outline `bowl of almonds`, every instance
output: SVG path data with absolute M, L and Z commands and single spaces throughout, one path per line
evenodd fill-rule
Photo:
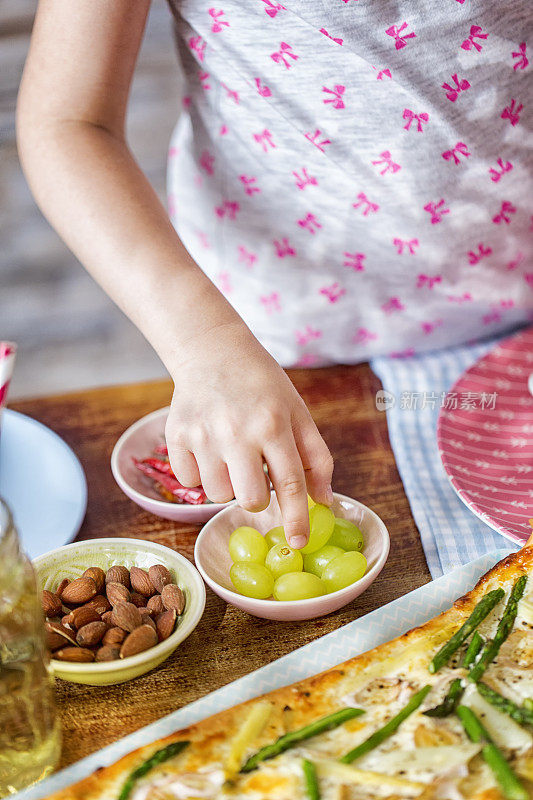
M 144 674 L 164 661 L 194 629 L 202 616 L 205 605 L 205 588 L 199 573 L 185 557 L 162 545 L 148 541 L 124 538 L 107 538 L 69 544 L 38 557 L 33 563 L 40 583 L 46 641 L 50 654 L 52 671 L 55 676 L 73 682 L 94 685 L 116 684 Z

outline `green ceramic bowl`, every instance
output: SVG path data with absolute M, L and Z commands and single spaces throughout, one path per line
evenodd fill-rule
M 184 613 L 179 617 L 175 631 L 169 638 L 146 651 L 130 657 L 109 662 L 83 664 L 64 662 L 51 658 L 51 670 L 55 676 L 71 682 L 92 685 L 104 685 L 121 683 L 148 672 L 163 662 L 194 629 L 202 616 L 205 605 L 205 588 L 202 579 L 194 566 L 182 555 L 162 545 L 143 540 L 124 538 L 105 538 L 73 543 L 53 550 L 37 558 L 33 562 L 41 588 L 54 591 L 62 579 L 78 577 L 90 566 L 98 566 L 105 570 L 114 565 L 122 564 L 129 568 L 136 566 L 146 569 L 159 562 L 168 568 L 175 581 L 184 592 L 186 601 Z

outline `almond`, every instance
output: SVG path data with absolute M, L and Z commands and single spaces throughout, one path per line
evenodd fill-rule
M 61 596 L 61 600 L 67 604 L 72 605 L 79 605 L 84 604 L 97 594 L 95 581 L 90 577 L 80 577 L 69 583 L 63 590 Z
M 47 617 L 56 617 L 62 614 L 62 603 L 60 598 L 54 593 L 47 590 L 42 590 L 41 601 L 44 614 Z
M 120 657 L 120 650 L 119 646 L 111 644 L 107 644 L 99 648 L 96 653 L 95 658 L 95 662 L 104 662 L 116 660 Z
M 139 608 L 146 607 L 147 602 L 147 598 L 138 592 L 132 591 L 130 600 L 135 606 Z
M 125 639 L 128 634 L 122 628 L 116 627 L 112 627 L 106 631 L 102 639 L 102 645 L 120 645 Z
M 114 625 L 130 632 L 134 631 L 138 627 L 142 625 L 141 615 L 137 607 L 131 603 L 125 602 L 119 602 L 113 609 L 111 619 Z
M 161 596 L 164 607 L 168 610 L 175 610 L 178 615 L 181 615 L 185 606 L 185 597 L 181 589 L 175 584 L 167 584 L 162 591 Z
M 156 632 L 148 625 L 143 624 L 127 636 L 120 649 L 120 658 L 126 658 L 146 650 L 154 646 L 159 641 Z
M 164 612 L 157 616 L 156 621 L 156 628 L 159 640 L 162 641 L 168 638 L 173 633 L 175 626 L 177 615 L 175 609 L 164 611 Z
M 150 614 L 156 616 L 164 611 L 165 609 L 160 595 L 155 595 L 149 599 L 146 608 Z
M 91 650 L 79 647 L 67 647 L 54 652 L 54 658 L 63 661 L 82 663 L 88 663 L 94 661 L 95 655 Z
M 131 597 L 130 592 L 123 584 L 116 582 L 108 582 L 106 585 L 106 591 L 107 597 L 112 606 L 116 605 L 119 602 L 129 602 Z
M 60 598 L 61 596 L 63 591 L 66 586 L 70 583 L 70 579 L 64 578 L 60 583 L 57 588 L 55 592 Z
M 60 635 L 63 639 L 64 646 L 67 642 L 73 645 L 76 645 L 76 640 L 74 631 L 71 630 L 64 626 L 60 623 L 51 621 L 45 621 L 45 634 L 55 634 Z
M 45 639 L 46 645 L 49 651 L 52 652 L 65 646 L 66 642 L 65 637 L 55 631 L 45 630 Z
M 83 574 L 83 576 L 88 577 L 92 577 L 95 582 L 97 591 L 98 595 L 103 591 L 105 583 L 106 575 L 104 571 L 100 567 L 94 566 L 87 569 Z
M 107 612 L 111 610 L 111 604 L 105 596 L 101 595 L 97 595 L 84 606 L 95 610 L 98 614 L 102 615 Z
M 69 624 L 77 630 L 90 623 L 95 622 L 101 622 L 101 617 L 95 609 L 87 606 L 82 606 L 73 610 L 69 616 L 71 617 Z
M 148 575 L 151 582 L 157 593 L 161 593 L 164 586 L 173 582 L 170 572 L 163 564 L 156 564 L 148 568 Z
M 145 597 L 149 597 L 155 594 L 155 589 L 146 571 L 138 567 L 133 566 L 130 570 L 130 580 L 132 589 Z
M 112 612 L 111 610 L 104 613 L 101 618 L 106 624 L 108 628 L 113 627 L 112 616 Z
M 78 631 L 76 639 L 77 643 L 82 647 L 91 647 L 99 643 L 102 639 L 107 629 L 107 627 L 105 623 L 101 621 L 95 621 L 87 624 L 80 628 Z
M 154 621 L 150 615 L 147 609 L 140 609 L 141 616 L 142 622 L 143 624 L 147 624 L 151 627 L 152 627 L 155 632 L 156 630 L 156 626 Z
M 126 588 L 130 588 L 130 574 L 128 569 L 124 566 L 120 565 L 116 565 L 109 568 L 106 574 L 106 583 L 114 582 L 123 584 Z
M 73 613 L 69 611 L 69 614 L 65 615 L 61 618 L 61 623 L 63 626 L 68 628 L 72 630 L 73 628 L 72 622 L 73 620 Z

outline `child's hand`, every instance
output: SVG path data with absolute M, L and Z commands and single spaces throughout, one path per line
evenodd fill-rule
M 309 535 L 307 492 L 318 502 L 331 504 L 333 460 L 303 401 L 282 369 L 240 321 L 235 324 L 223 324 L 195 339 L 173 374 L 175 388 L 166 430 L 166 437 L 172 469 L 181 483 L 189 487 L 202 484 L 209 499 L 215 502 L 226 502 L 235 497 L 241 506 L 250 511 L 260 511 L 268 506 L 270 494 L 263 466 L 265 461 L 279 501 L 288 542 L 295 548 L 304 547 Z

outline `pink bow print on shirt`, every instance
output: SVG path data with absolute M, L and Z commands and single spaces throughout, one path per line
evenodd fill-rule
M 384 68 L 386 69 L 379 70 L 377 75 L 376 78 L 378 80 L 382 80 L 386 77 L 392 80 L 392 76 L 391 71 L 389 68 Z M 377 72 L 377 68 L 372 65 L 372 69 L 376 70 Z
M 302 176 L 296 170 L 292 173 L 295 178 L 296 185 L 299 190 L 303 190 L 307 186 L 314 185 L 318 185 L 317 179 L 313 176 L 309 175 L 306 168 L 302 168 Z
M 323 34 L 328 38 L 329 38 L 336 43 L 340 45 L 343 45 L 343 40 L 342 38 L 338 38 L 331 36 L 325 28 L 321 28 L 320 31 Z
M 509 106 L 505 107 L 501 114 L 501 119 L 509 119 L 510 123 L 513 127 L 517 125 L 520 120 L 520 114 L 523 109 L 523 104 L 518 105 L 516 100 L 511 98 L 511 102 Z
M 278 292 L 274 292 L 269 295 L 261 296 L 260 300 L 264 307 L 267 314 L 271 315 L 270 314 L 281 311 L 280 296 Z
M 383 169 L 379 171 L 379 175 L 383 175 L 391 171 L 392 175 L 393 174 L 400 170 L 401 166 L 393 161 L 391 153 L 387 150 L 380 153 L 380 158 L 372 161 L 371 163 L 376 166 L 383 165 Z
M 322 335 L 322 330 L 316 329 L 309 325 L 307 325 L 303 331 L 295 331 L 296 340 L 299 345 L 303 346 L 307 344 L 311 341 L 320 338 Z
M 338 302 L 339 299 L 346 294 L 346 289 L 340 287 L 339 283 L 336 282 L 329 286 L 323 287 L 319 290 L 320 294 L 326 296 L 328 300 L 331 304 Z
M 470 29 L 470 33 L 467 39 L 464 40 L 461 45 L 461 48 L 468 51 L 474 48 L 478 52 L 482 50 L 482 45 L 478 42 L 474 40 L 479 39 L 486 40 L 489 34 L 483 33 L 481 27 L 477 25 L 472 25 Z
M 262 0 L 266 5 L 265 11 L 272 19 L 276 16 L 279 11 L 286 10 L 284 6 L 279 3 L 274 3 L 269 0 Z
M 354 271 L 360 272 L 365 270 L 364 261 L 367 256 L 363 253 L 354 253 L 344 252 L 345 261 L 343 262 L 343 266 L 348 267 Z
M 406 22 L 403 22 L 398 28 L 395 24 L 391 26 L 384 32 L 395 39 L 395 46 L 396 50 L 404 48 L 407 43 L 405 39 L 416 38 L 416 34 L 414 32 L 406 33 L 404 32 L 408 26 Z
M 502 201 L 501 208 L 499 213 L 493 217 L 493 223 L 498 224 L 504 223 L 509 225 L 511 221 L 511 214 L 515 214 L 517 210 L 509 201 Z
M 379 209 L 379 205 L 370 201 L 364 192 L 360 192 L 357 197 L 358 198 L 358 202 L 352 204 L 353 208 L 357 209 L 360 208 L 362 209 L 362 215 L 366 217 L 371 213 L 376 213 Z
M 257 255 L 247 250 L 246 246 L 238 245 L 239 261 L 245 263 L 248 269 L 252 268 L 257 260 Z
M 512 53 L 512 57 L 517 59 L 517 60 L 513 67 L 515 71 L 519 69 L 523 70 L 529 65 L 529 61 L 526 55 L 526 43 L 522 42 L 519 46 L 519 50 Z
M 232 220 L 234 220 L 238 211 L 240 210 L 240 206 L 238 202 L 233 202 L 228 200 L 224 200 L 221 205 L 215 208 L 217 216 L 222 217 L 227 217 Z
M 461 295 L 447 295 L 447 300 L 450 302 L 462 303 L 466 302 L 470 302 L 472 299 L 471 293 L 466 292 Z
M 262 145 L 263 151 L 268 152 L 269 148 L 273 149 L 277 147 L 276 146 L 272 139 L 272 133 L 268 129 L 264 129 L 263 133 L 257 133 L 253 135 L 255 141 Z
M 462 142 L 458 142 L 452 150 L 446 151 L 442 153 L 442 157 L 446 160 L 450 160 L 453 158 L 455 164 L 459 164 L 461 160 L 460 156 L 464 154 L 465 158 L 471 155 L 466 144 Z
M 439 223 L 444 215 L 450 213 L 450 209 L 444 207 L 445 203 L 444 199 L 440 199 L 437 203 L 430 202 L 423 207 L 425 211 L 431 214 L 431 224 L 435 224 Z
M 298 220 L 298 225 L 303 228 L 307 230 L 314 235 L 318 229 L 323 227 L 318 221 L 314 214 L 308 212 L 303 219 Z
M 213 164 L 214 166 L 215 157 L 206 150 L 204 150 L 201 155 L 199 162 L 200 167 L 204 169 L 207 174 L 212 175 L 214 174 Z
M 276 255 L 279 259 L 290 256 L 296 256 L 296 251 L 290 244 L 288 238 L 285 237 L 280 240 L 282 241 L 274 240 L 273 243 L 276 251 Z
M 455 74 L 450 77 L 454 85 L 447 83 L 442 84 L 442 88 L 446 90 L 446 96 L 451 102 L 455 102 L 458 97 L 460 92 L 465 91 L 471 87 L 471 84 L 465 79 L 459 79 L 457 74 Z
M 268 86 L 263 85 L 260 78 L 255 78 L 255 83 L 259 94 L 264 97 L 268 97 L 272 95 L 272 93 Z
M 244 189 L 246 194 L 251 196 L 255 193 L 259 193 L 260 189 L 252 184 L 256 183 L 257 179 L 256 177 L 241 175 L 238 179 L 243 183 Z
M 513 168 L 513 164 L 508 161 L 504 163 L 502 158 L 497 158 L 497 164 L 499 168 L 493 167 L 489 169 L 489 173 L 491 176 L 491 181 L 495 182 L 499 182 L 505 173 L 510 172 Z
M 294 53 L 292 49 L 292 46 L 284 42 L 280 42 L 280 50 L 271 54 L 271 59 L 277 63 L 283 63 L 288 70 L 292 65 L 288 59 L 290 58 L 294 61 L 298 60 L 299 56 Z
M 401 311 L 405 309 L 405 307 L 398 297 L 394 296 L 384 303 L 381 307 L 384 312 L 388 314 L 397 311 Z
M 212 28 L 211 29 L 214 33 L 222 31 L 224 27 L 228 27 L 231 25 L 229 23 L 221 18 L 226 14 L 222 9 L 218 11 L 214 8 L 208 9 L 208 13 L 213 20 Z
M 431 334 L 436 328 L 443 324 L 443 319 L 438 319 L 434 321 L 421 322 L 421 326 L 423 333 L 427 334 Z
M 320 129 L 316 129 L 314 135 L 309 132 L 305 133 L 305 138 L 309 140 L 313 144 L 322 152 L 324 152 L 324 147 L 332 142 L 328 139 L 322 139 L 320 142 L 319 140 L 322 134 Z
M 374 333 L 365 328 L 359 328 L 356 332 L 352 338 L 352 343 L 357 344 L 365 344 L 378 338 L 377 334 Z
M 198 75 L 198 76 L 202 89 L 206 90 L 206 91 L 210 89 L 211 87 L 208 81 L 210 74 L 206 71 L 200 71 Z
M 406 130 L 410 130 L 411 125 L 416 119 L 417 125 L 417 131 L 422 133 L 423 129 L 423 124 L 427 123 L 429 119 L 429 115 L 424 112 L 420 114 L 416 114 L 412 111 L 406 108 L 405 107 L 403 114 L 403 119 L 408 121 L 404 128 Z
M 324 104 L 332 103 L 333 108 L 338 109 L 345 109 L 345 104 L 343 100 L 343 96 L 345 91 L 345 85 L 335 85 L 332 90 L 324 86 L 322 91 L 334 95 L 331 97 L 323 100 Z
M 196 53 L 199 61 L 203 62 L 205 55 L 206 43 L 200 35 L 195 37 L 191 37 L 188 42 L 190 49 Z
M 219 288 L 223 294 L 228 294 L 232 292 L 232 287 L 231 278 L 229 272 L 225 271 L 220 272 L 216 278 L 216 282 Z
M 434 276 L 429 276 L 425 274 L 419 274 L 417 280 L 417 288 L 427 288 L 431 290 L 437 284 L 442 282 L 442 276 L 438 275 Z
M 467 253 L 469 264 L 474 265 L 480 262 L 482 259 L 487 257 L 492 254 L 492 249 L 490 246 L 486 246 L 482 243 L 479 243 L 477 252 L 472 250 Z
M 404 250 L 410 254 L 416 254 L 416 249 L 419 245 L 419 241 L 416 237 L 410 240 L 404 240 L 397 238 L 393 238 L 393 244 L 397 249 L 397 253 L 401 255 L 404 253 Z
M 512 271 L 514 270 L 523 262 L 524 258 L 524 254 L 520 251 L 515 257 L 514 259 L 507 263 L 507 269 L 508 271 Z

